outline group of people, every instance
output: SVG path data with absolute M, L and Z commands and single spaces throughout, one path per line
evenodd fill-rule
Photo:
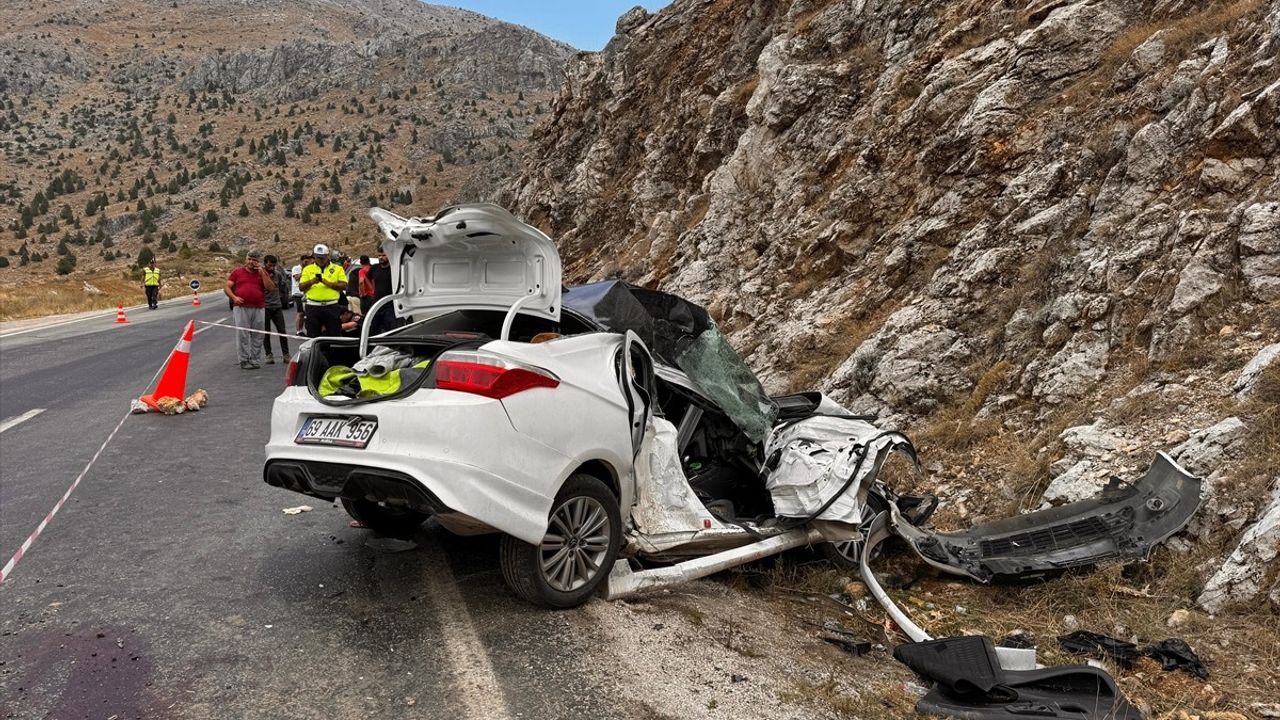
M 344 263 L 325 244 L 318 244 L 288 272 L 281 267 L 277 257 L 252 250 L 247 253 L 244 264 L 231 271 L 223 289 L 230 302 L 237 333 L 237 346 L 240 369 L 260 369 L 265 345 L 265 364 L 275 363 L 269 334 L 261 332 L 272 326 L 284 362 L 290 357 L 284 312 L 291 307 L 297 308 L 294 332 L 309 337 L 334 336 L 359 336 L 365 318 L 360 311 L 369 309 L 378 300 L 391 294 L 391 272 L 385 255 L 380 249 L 375 261 L 363 255 L 358 268 L 351 268 L 349 259 Z M 369 320 L 371 335 L 394 329 L 398 322 L 388 304 Z

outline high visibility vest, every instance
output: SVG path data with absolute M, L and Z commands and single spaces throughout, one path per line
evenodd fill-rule
M 348 280 L 345 272 L 340 265 L 331 262 L 322 269 L 316 264 L 310 265 L 303 269 L 299 282 L 304 283 L 314 278 L 322 278 L 330 282 L 344 282 Z M 317 282 L 305 291 L 305 301 L 325 303 L 339 300 L 340 292 L 321 283 Z
M 149 286 L 158 286 L 160 283 L 160 270 L 157 268 L 144 267 L 144 285 Z

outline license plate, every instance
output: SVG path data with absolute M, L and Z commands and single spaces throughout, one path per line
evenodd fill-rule
M 294 441 L 300 444 L 330 445 L 360 449 L 365 448 L 377 429 L 377 419 L 355 416 L 315 416 L 306 418 Z

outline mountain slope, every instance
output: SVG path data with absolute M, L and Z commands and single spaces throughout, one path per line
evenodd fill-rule
M 545 113 L 572 49 L 533 32 L 469 12 L 406 0 L 304 0 L 295 2 L 50 0 L 6 6 L 7 26 L 0 38 L 0 259 L 0 289 L 5 317 L 112 301 L 133 290 L 132 268 L 144 251 L 158 253 L 163 267 L 172 274 L 218 278 L 234 260 L 233 253 L 253 245 L 288 254 L 322 241 L 359 255 L 373 246 L 363 211 L 372 204 L 434 208 L 455 195 L 477 169 L 518 150 L 529 130 Z M 12 287 L 50 282 L 59 295 L 53 302 L 22 302 L 32 294 Z M 86 281 L 109 295 L 96 300 L 80 290 Z

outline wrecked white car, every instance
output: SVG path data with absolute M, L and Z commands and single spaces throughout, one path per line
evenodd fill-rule
M 702 308 L 670 294 L 613 281 L 563 289 L 560 260 L 552 240 L 494 205 L 448 207 L 431 218 L 405 218 L 373 209 L 394 273 L 393 294 L 382 300 L 410 324 L 375 338 L 317 338 L 306 343 L 291 365 L 288 388 L 275 400 L 263 479 L 272 485 L 343 504 L 352 516 L 381 533 L 408 532 L 429 516 L 458 534 L 502 533 L 501 566 L 508 585 L 526 600 L 552 608 L 581 604 L 607 580 L 610 598 L 693 578 L 802 545 L 820 545 L 835 562 L 859 565 L 864 525 L 877 516 L 931 563 L 981 580 L 1145 554 L 1150 547 L 1184 524 L 1199 503 L 1198 482 L 1165 459 L 1134 497 L 1024 516 L 984 533 L 939 535 L 922 528 L 932 502 L 898 497 L 877 480 L 882 465 L 894 452 L 916 461 L 909 438 L 849 412 L 818 392 L 771 398 Z

